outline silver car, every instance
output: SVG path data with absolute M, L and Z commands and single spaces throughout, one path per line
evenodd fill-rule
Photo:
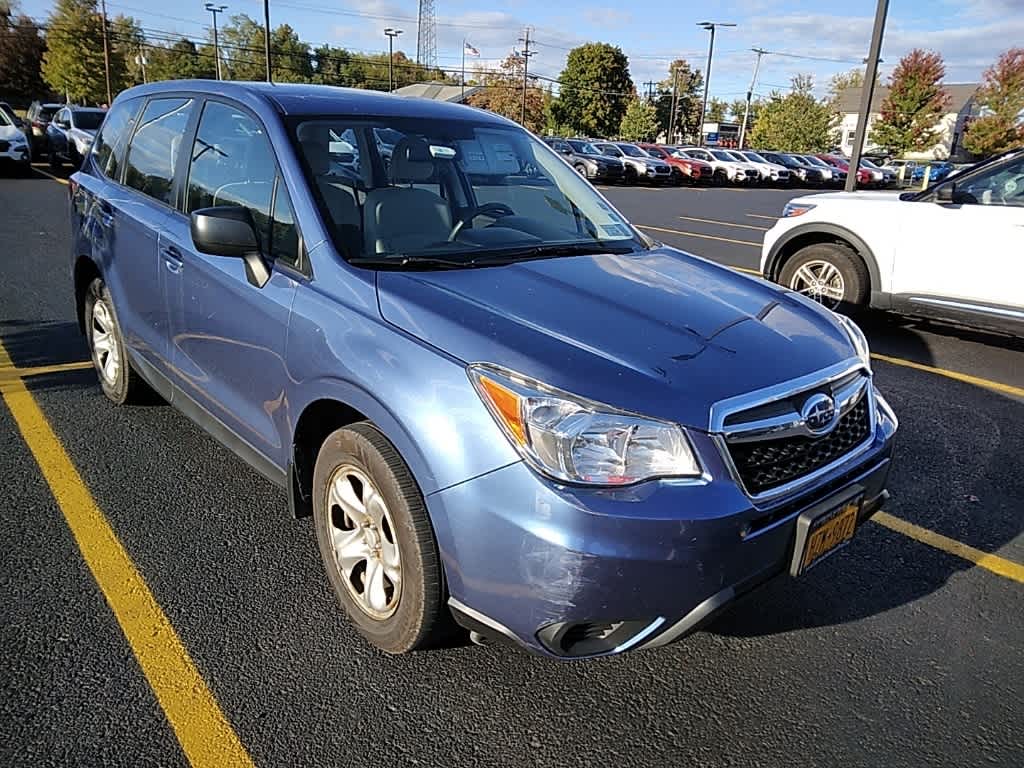
M 81 161 L 91 148 L 94 137 L 101 125 L 106 113 L 106 109 L 65 106 L 56 113 L 46 128 L 47 150 L 51 167 L 58 170 L 66 161 L 76 168 L 81 165 Z
M 619 158 L 624 164 L 627 180 L 646 181 L 650 183 L 669 183 L 673 179 L 672 168 L 669 164 L 662 160 L 651 157 L 642 149 L 632 144 L 625 142 L 598 142 L 590 142 L 594 147 L 607 156 Z

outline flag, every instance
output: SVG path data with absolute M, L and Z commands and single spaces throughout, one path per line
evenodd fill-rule
M 464 42 L 464 54 L 469 56 L 476 57 L 480 57 L 480 51 L 467 42 Z

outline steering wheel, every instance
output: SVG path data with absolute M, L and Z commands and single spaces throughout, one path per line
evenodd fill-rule
M 455 224 L 448 238 L 448 242 L 453 242 L 458 236 L 463 228 L 474 219 L 479 216 L 484 215 L 497 220 L 505 216 L 512 216 L 516 215 L 515 211 L 509 206 L 504 203 L 498 202 L 488 202 L 478 206 L 460 218 Z

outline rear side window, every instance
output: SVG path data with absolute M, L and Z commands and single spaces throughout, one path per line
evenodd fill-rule
M 186 98 L 151 99 L 139 120 L 139 125 L 131 142 L 126 162 L 125 184 L 169 205 L 174 204 L 171 197 L 174 172 L 181 142 L 186 129 L 193 101 Z
M 137 98 L 116 103 L 110 111 L 104 124 L 93 145 L 96 166 L 106 176 L 114 180 L 118 180 L 123 162 L 125 146 L 131 134 L 142 100 Z

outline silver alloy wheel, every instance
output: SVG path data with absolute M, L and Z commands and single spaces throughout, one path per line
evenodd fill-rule
M 790 288 L 834 310 L 840 305 L 845 295 L 845 282 L 839 268 L 830 262 L 823 260 L 812 260 L 799 267 L 794 273 L 790 280 Z
M 401 559 L 392 518 L 382 495 L 365 473 L 351 465 L 342 465 L 334 471 L 327 485 L 328 530 L 336 564 L 351 595 L 361 610 L 374 619 L 383 620 L 394 614 L 400 600 L 402 583 Z
M 95 364 L 103 380 L 109 385 L 115 384 L 120 370 L 121 363 L 119 353 L 119 349 L 115 335 L 115 328 L 112 315 L 106 303 L 101 299 L 97 299 L 93 306 L 92 315 L 92 347 Z

